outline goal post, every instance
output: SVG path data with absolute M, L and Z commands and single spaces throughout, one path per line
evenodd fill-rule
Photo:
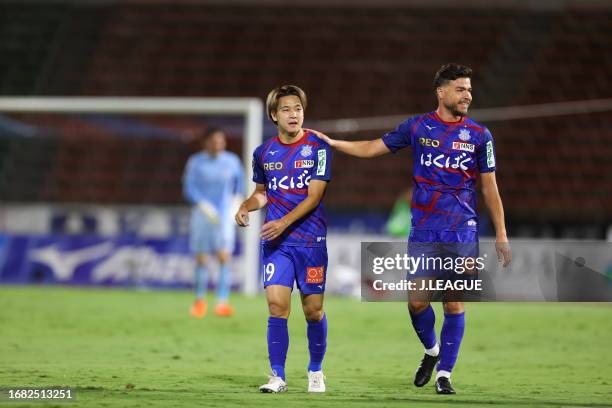
M 40 114 L 51 113 L 65 114 L 73 113 L 108 114 L 153 114 L 176 115 L 198 114 L 202 115 L 241 116 L 244 121 L 244 135 L 242 159 L 245 172 L 246 195 L 250 193 L 252 174 L 251 159 L 253 150 L 263 141 L 263 102 L 257 98 L 218 98 L 196 97 L 0 97 L 0 113 L 36 113 Z M 250 214 L 251 228 L 241 229 L 243 253 L 241 266 L 244 272 L 243 292 L 250 295 L 256 294 L 258 285 L 258 273 L 253 267 L 259 263 L 259 227 L 262 221 L 259 212 Z

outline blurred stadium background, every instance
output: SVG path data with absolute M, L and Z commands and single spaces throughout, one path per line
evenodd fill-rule
M 441 64 L 452 61 L 473 66 L 474 101 L 469 115 L 490 127 L 497 144 L 499 182 L 510 240 L 527 239 L 534 243 L 562 239 L 612 241 L 612 2 L 593 0 L 407 1 L 277 0 L 78 0 L 0 0 L 0 107 L 14 98 L 85 97 L 245 97 L 262 99 L 276 84 L 291 83 L 301 86 L 310 96 L 305 125 L 341 138 L 375 138 L 397 125 L 406 115 L 433 110 L 432 77 Z M 190 288 L 194 263 L 187 249 L 188 206 L 181 193 L 181 178 L 187 157 L 198 149 L 197 132 L 210 126 L 224 127 L 229 136 L 229 149 L 246 157 L 245 120 L 238 115 L 154 113 L 31 112 L 0 109 L 0 386 L 66 385 L 76 387 L 84 403 L 111 406 L 169 406 L 182 405 L 250 406 L 267 404 L 255 392 L 267 364 L 264 346 L 265 303 L 261 297 L 235 296 L 236 318 L 194 320 L 187 315 L 191 291 L 148 291 L 153 288 Z M 463 393 L 455 407 L 494 404 L 510 406 L 610 406 L 610 305 L 523 304 L 470 304 L 471 320 L 456 377 Z M 430 390 L 405 388 L 421 352 L 401 304 L 363 304 L 346 297 L 330 296 L 326 307 L 332 321 L 326 372 L 330 378 L 326 406 L 443 405 Z M 390 239 L 384 227 L 396 199 L 409 185 L 412 162 L 408 150 L 398 154 L 362 161 L 337 154 L 325 203 L 329 213 L 330 292 L 359 296 L 359 242 Z M 250 292 L 247 282 L 257 281 L 257 268 L 239 266 L 246 247 L 256 248 L 258 242 L 241 238 L 233 280 L 236 291 Z M 289 376 L 301 376 L 306 347 L 300 322 L 292 325 Z M 292 406 L 317 406 L 302 393 L 287 394 Z M 136 288 L 147 291 L 58 288 L 54 285 Z M 274 136 L 275 128 L 261 114 L 262 138 Z M 491 236 L 491 226 L 482 207 L 482 235 Z
M 409 115 L 434 109 L 431 79 L 438 66 L 452 60 L 475 68 L 472 116 L 489 126 L 495 138 L 499 160 L 498 179 L 505 206 L 509 235 L 513 238 L 611 239 L 612 210 L 612 3 L 607 1 L 498 1 L 493 3 L 437 1 L 294 1 L 289 8 L 281 1 L 0 1 L 0 92 L 1 96 L 148 97 L 263 97 L 278 83 L 296 83 L 305 89 L 310 99 L 306 124 L 342 138 L 378 137 Z M 245 126 L 242 118 L 219 115 L 155 115 L 0 112 L 0 281 L 10 283 L 53 282 L 89 284 L 94 264 L 101 284 L 188 286 L 191 261 L 186 255 L 187 208 L 181 192 L 181 178 L 186 158 L 198 148 L 195 132 L 212 125 L 224 127 L 230 136 L 229 149 L 243 155 Z M 334 180 L 326 198 L 332 234 L 329 241 L 334 264 L 355 265 L 358 259 L 351 248 L 367 234 L 383 239 L 388 212 L 410 178 L 410 153 L 401 153 L 363 162 L 338 154 L 334 163 Z M 264 139 L 276 131 L 263 116 Z M 78 259 L 69 264 L 57 260 L 72 251 Z M 482 233 L 492 232 L 483 210 Z M 244 269 L 234 275 L 237 287 L 244 282 Z M 350 242 L 334 251 L 334 244 Z

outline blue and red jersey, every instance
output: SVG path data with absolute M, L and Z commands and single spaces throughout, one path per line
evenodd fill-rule
M 304 134 L 301 139 L 291 144 L 285 144 L 277 137 L 272 138 L 257 147 L 253 155 L 253 182 L 266 185 L 267 203 L 267 211 L 265 222 L 279 219 L 291 211 L 308 196 L 308 187 L 311 180 L 331 181 L 331 164 L 332 156 L 330 146 L 325 142 L 310 132 L 304 130 Z M 288 227 L 282 234 L 272 242 L 264 240 L 263 244 L 321 247 L 326 246 L 327 223 L 323 205 L 321 201 L 314 210 Z
M 384 135 L 382 140 L 393 153 L 407 146 L 412 146 L 414 191 L 411 205 L 412 209 L 412 229 L 449 231 L 458 230 L 477 230 L 478 222 L 476 196 L 476 179 L 478 173 L 493 172 L 496 168 L 495 148 L 491 134 L 487 128 L 466 117 L 457 122 L 444 122 L 435 111 L 410 118 L 402 123 L 394 130 Z

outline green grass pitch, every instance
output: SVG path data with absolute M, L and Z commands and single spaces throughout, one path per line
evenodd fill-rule
M 162 291 L 156 292 L 69 288 L 0 287 L 0 387 L 69 386 L 76 390 L 77 403 L 0 403 L 0 408 L 7 406 L 167 407 L 180 406 L 219 407 L 281 406 L 286 407 L 473 407 L 492 406 L 515 407 L 612 407 L 612 308 L 609 304 L 497 303 L 467 305 L 467 329 L 458 362 L 453 374 L 453 383 L 458 392 L 456 396 L 437 396 L 431 383 L 419 390 L 412 385 L 412 376 L 423 352 L 412 329 L 404 305 L 399 303 L 366 303 L 330 296 L 326 301 L 329 326 L 328 350 L 324 366 L 329 391 L 321 396 L 306 393 L 307 348 L 304 319 L 295 293 L 290 324 L 290 346 L 287 364 L 289 393 L 276 395 L 260 394 L 257 389 L 265 381 L 268 370 L 265 339 L 267 310 L 263 298 L 233 297 L 238 315 L 225 320 L 209 314 L 204 320 L 191 319 L 187 312 L 192 298 L 189 292 Z M 442 320 L 440 305 L 436 305 L 438 331 Z

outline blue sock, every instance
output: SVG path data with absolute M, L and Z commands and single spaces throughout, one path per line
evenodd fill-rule
M 307 334 L 309 346 L 310 360 L 308 367 L 308 371 L 320 371 L 322 367 L 322 364 L 326 350 L 327 328 L 327 321 L 325 313 L 320 321 L 307 321 Z
M 269 317 L 268 322 L 267 340 L 270 365 L 273 372 L 278 376 L 285 380 L 285 364 L 289 343 L 289 339 L 287 321 L 285 318 Z
M 442 327 L 441 336 L 440 361 L 437 368 L 437 371 L 444 371 L 451 372 L 457 359 L 460 346 L 464 334 L 465 324 L 464 312 L 459 314 L 445 314 L 444 322 Z
M 220 264 L 219 277 L 217 284 L 217 299 L 219 303 L 227 303 L 230 294 L 231 282 L 230 269 L 227 263 Z
M 207 270 L 206 266 L 202 265 L 197 265 L 195 271 L 195 283 L 196 299 L 203 299 L 206 294 L 207 290 L 208 283 L 207 274 Z
M 416 314 L 410 313 L 412 324 L 419 338 L 425 349 L 430 349 L 436 345 L 435 322 L 435 314 L 433 309 L 430 304 L 426 309 Z

